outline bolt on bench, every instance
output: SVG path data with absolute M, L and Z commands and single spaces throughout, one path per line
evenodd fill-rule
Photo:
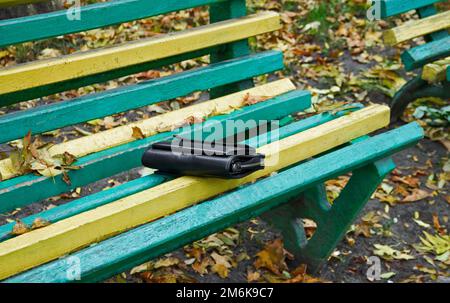
M 450 27 L 450 11 L 438 12 L 435 6 L 435 3 L 446 1 L 436 0 L 381 0 L 381 16 L 385 18 L 398 15 L 412 10 L 416 10 L 421 19 L 408 22 L 398 27 L 388 30 L 384 34 L 384 39 L 387 44 L 394 45 L 425 35 L 426 43 L 412 48 L 404 52 L 401 57 L 407 71 L 422 68 L 420 75 L 405 84 L 397 93 L 391 102 L 392 118 L 397 119 L 403 112 L 408 104 L 419 98 L 428 97 L 437 97 L 450 101 L 450 36 L 448 30 Z
M 0 143 L 26 137 L 29 130 L 34 135 L 186 95 L 199 90 L 210 90 L 211 100 L 100 132 L 46 147 L 51 158 L 69 154 L 76 158 L 78 169 L 65 172 L 70 182 L 63 181 L 63 172 L 53 167 L 52 176 L 19 171 L 10 157 L 0 161 L 0 214 L 141 166 L 140 159 L 149 144 L 169 139 L 177 132 L 169 127 L 194 116 L 205 120 L 183 129 L 183 135 L 207 134 L 230 121 L 280 121 L 281 127 L 276 130 L 279 139 L 273 141 L 245 138 L 246 143 L 266 155 L 265 161 L 275 163 L 244 178 L 231 180 L 185 176 L 171 177 L 157 172 L 21 219 L 27 225 L 39 218 L 49 221 L 50 225 L 13 237 L 11 233 L 15 223 L 0 226 L 0 280 L 7 282 L 73 282 L 67 273 L 71 266 L 70 257 L 80 261 L 81 281 L 100 281 L 239 222 L 261 215 L 282 231 L 287 249 L 312 270 L 317 270 L 325 262 L 382 180 L 395 166 L 389 156 L 413 144 L 423 137 L 423 131 L 415 122 L 373 137 L 367 135 L 388 125 L 390 112 L 387 106 L 373 105 L 358 110 L 324 113 L 298 121 L 285 117 L 311 107 L 310 93 L 296 89 L 289 79 L 281 79 L 254 87 L 252 78 L 284 68 L 282 54 L 277 51 L 250 53 L 246 38 L 280 29 L 280 19 L 278 13 L 268 12 L 246 16 L 245 1 L 195 0 L 185 1 L 171 0 L 161 1 L 130 0 L 107 2 L 82 6 L 80 22 L 68 21 L 64 11 L 0 21 L 0 46 L 58 36 L 203 5 L 209 5 L 212 24 L 102 49 L 76 53 L 62 57 L 12 66 L 0 70 L 0 102 L 3 106 L 134 73 L 209 54 L 212 62 L 207 66 L 140 83 L 0 116 Z M 324 181 L 352 172 L 352 178 L 333 204 L 327 201 Z M 318 228 L 310 239 L 306 238 L 300 218 L 308 218 L 317 222 Z M 264 101 L 247 104 L 246 99 L 265 95 Z M 245 133 L 245 126 L 233 128 L 233 134 Z M 140 128 L 142 138 L 133 137 L 134 128 Z

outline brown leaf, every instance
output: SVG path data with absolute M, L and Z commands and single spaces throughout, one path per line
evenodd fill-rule
M 76 160 L 76 157 L 68 152 L 67 151 L 63 153 L 62 160 L 62 164 L 68 166 L 72 165 Z
M 132 127 L 132 137 L 136 139 L 144 139 L 145 137 L 142 131 L 139 127 L 135 126 L 136 127 Z
M 37 218 L 33 221 L 31 229 L 33 229 L 31 230 L 37 229 L 50 225 L 50 222 L 42 218 Z
M 276 240 L 266 245 L 264 249 L 257 254 L 257 259 L 254 263 L 254 265 L 257 269 L 261 268 L 265 268 L 269 270 L 275 274 L 280 275 L 283 271 L 287 269 L 287 266 L 285 262 L 285 254 L 283 246 L 283 243 L 281 239 L 276 239 Z
M 410 176 L 401 177 L 397 176 L 392 176 L 391 180 L 395 182 L 400 182 L 407 185 L 412 188 L 416 188 L 419 187 L 420 183 L 420 182 L 419 178 L 415 178 Z
M 402 202 L 414 202 L 419 201 L 431 196 L 432 195 L 428 192 L 424 190 L 418 189 L 414 189 L 411 194 L 403 199 Z
M 438 215 L 435 212 L 432 216 L 433 220 L 433 226 L 436 231 L 441 235 L 446 235 L 445 228 L 440 224 Z
M 191 268 L 202 276 L 208 272 L 207 268 L 209 267 L 207 266 L 213 265 L 213 261 L 208 257 L 206 258 L 205 258 L 201 261 L 197 261 L 192 264 Z
M 211 268 L 212 271 L 216 273 L 223 279 L 227 278 L 229 273 L 229 271 L 227 267 L 225 265 L 216 263 Z
M 293 271 L 291 273 L 292 278 L 286 281 L 286 283 L 320 283 L 325 282 L 321 280 L 321 279 L 313 277 L 307 274 L 307 266 L 304 264 L 302 264 Z
M 13 228 L 11 234 L 15 236 L 21 235 L 26 233 L 30 231 L 30 228 L 24 223 L 21 220 L 17 220 L 16 223 Z
M 261 274 L 259 272 L 255 271 L 254 272 L 249 270 L 247 273 L 247 281 L 250 282 L 258 281 L 261 277 Z
M 66 184 L 70 186 L 71 185 L 71 181 L 69 176 L 67 172 L 63 170 L 62 173 L 62 179 Z
M 179 264 L 179 259 L 174 257 L 169 257 L 167 258 L 158 260 L 158 261 L 154 263 L 154 268 L 157 269 L 163 267 L 168 267 Z
M 215 252 L 214 251 L 211 255 L 216 264 L 220 264 L 226 267 L 226 268 L 230 268 L 232 267 L 227 256 L 222 256 Z
M 250 93 L 248 93 L 244 95 L 243 100 L 243 105 L 253 105 L 264 101 L 270 98 L 269 96 L 251 96 Z
M 140 274 L 141 278 L 147 283 L 177 283 L 177 277 L 175 274 L 155 275 L 154 273 L 150 272 L 145 272 Z

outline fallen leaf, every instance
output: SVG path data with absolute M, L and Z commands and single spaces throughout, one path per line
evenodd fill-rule
M 144 139 L 145 137 L 142 131 L 139 127 L 135 126 L 133 127 L 132 128 L 132 137 L 136 139 Z
M 424 190 L 420 189 L 414 189 L 412 193 L 408 196 L 403 199 L 402 202 L 414 202 L 419 201 L 431 196 L 431 194 Z
M 11 234 L 15 236 L 21 235 L 26 233 L 30 231 L 30 228 L 24 223 L 21 220 L 17 220 L 16 223 L 13 228 Z
M 227 267 L 225 265 L 216 263 L 211 268 L 212 271 L 216 273 L 223 279 L 227 278 L 229 273 L 229 271 Z
M 243 105 L 253 105 L 262 102 L 271 98 L 272 97 L 266 96 L 251 96 L 250 93 L 248 93 L 244 95 L 243 100 Z
M 265 248 L 257 254 L 257 259 L 254 263 L 255 268 L 259 269 L 260 268 L 265 268 L 278 275 L 281 275 L 282 272 L 288 268 L 285 262 L 285 256 L 282 239 L 277 239 L 270 243 L 265 246 Z
M 31 230 L 37 229 L 50 225 L 50 222 L 42 218 L 37 218 L 33 221 L 31 229 L 33 229 Z
M 384 273 L 379 276 L 383 279 L 389 279 L 396 275 L 396 273 L 394 272 L 386 272 L 388 273 Z
M 255 271 L 248 271 L 247 274 L 247 281 L 250 282 L 258 281 L 261 277 L 261 274 L 259 272 Z
M 397 260 L 411 260 L 415 258 L 411 255 L 409 255 L 407 251 L 401 251 L 394 249 L 387 245 L 375 244 L 374 243 L 375 250 L 373 251 L 375 255 L 379 256 L 386 260 L 390 261 Z
M 168 267 L 179 264 L 179 259 L 174 257 L 169 257 L 167 258 L 158 260 L 158 261 L 154 263 L 154 268 L 157 269 L 163 267 Z

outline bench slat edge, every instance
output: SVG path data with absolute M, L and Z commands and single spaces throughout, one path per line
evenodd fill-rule
M 410 71 L 416 68 L 422 67 L 424 65 L 431 62 L 450 56 L 450 36 L 446 36 L 448 37 L 433 41 L 413 48 L 409 50 L 404 52 L 401 57 L 407 71 Z
M 376 2 L 380 2 L 381 6 L 381 18 L 385 18 L 397 15 L 413 10 L 423 7 L 435 4 L 435 3 L 447 1 L 445 0 L 375 0 Z
M 418 37 L 433 33 L 450 27 L 450 10 L 445 12 L 438 14 L 422 19 L 412 21 L 398 27 L 390 29 L 384 32 L 384 42 L 390 45 L 395 45 L 412 39 Z

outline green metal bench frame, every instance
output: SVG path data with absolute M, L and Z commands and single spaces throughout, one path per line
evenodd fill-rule
M 447 76 L 447 80 L 441 83 L 431 84 L 421 78 L 421 71 L 418 76 L 414 78 L 404 85 L 396 94 L 390 103 L 391 109 L 391 118 L 394 122 L 402 115 L 408 104 L 420 98 L 429 97 L 437 97 L 446 100 L 450 100 L 450 83 Z M 450 55 L 450 36 L 446 30 L 442 30 L 431 34 L 425 37 L 427 42 L 425 45 L 417 46 L 403 53 L 402 58 L 405 68 L 409 71 L 418 68 L 422 68 L 426 64 L 446 57 Z M 380 0 L 381 4 L 381 17 L 385 18 L 401 14 L 415 9 L 421 18 L 425 18 L 434 15 L 438 13 L 434 3 L 443 2 L 442 0 Z

